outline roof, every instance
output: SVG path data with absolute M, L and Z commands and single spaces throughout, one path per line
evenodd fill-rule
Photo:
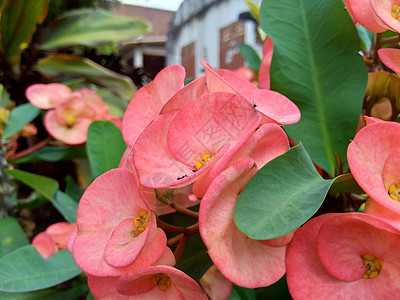
M 167 34 L 169 29 L 169 25 L 175 13 L 174 11 L 165 10 L 146 7 L 124 4 L 120 4 L 115 7 L 114 13 L 118 15 L 134 18 L 140 19 L 146 21 L 152 25 L 152 31 L 146 35 L 137 37 L 128 42 L 132 43 L 164 42 L 167 40 Z

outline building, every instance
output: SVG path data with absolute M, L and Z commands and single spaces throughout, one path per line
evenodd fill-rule
M 115 7 L 114 14 L 143 20 L 151 24 L 153 30 L 145 35 L 136 37 L 132 39 L 123 41 L 120 53 L 123 59 L 123 64 L 134 67 L 134 78 L 135 84 L 139 87 L 145 84 L 154 77 L 161 69 L 165 67 L 167 32 L 171 21 L 175 12 L 173 11 L 124 4 L 120 4 Z
M 250 17 L 248 8 L 244 0 L 185 0 L 173 17 L 168 34 L 167 47 L 167 65 L 178 64 L 182 64 L 186 69 L 187 77 L 196 77 L 202 74 L 203 70 L 200 60 L 203 59 L 209 62 L 211 66 L 218 68 L 223 68 L 233 70 L 244 64 L 243 60 L 239 53 L 237 46 L 241 43 L 245 43 L 251 46 L 261 55 L 262 47 L 261 42 L 258 38 L 256 22 Z

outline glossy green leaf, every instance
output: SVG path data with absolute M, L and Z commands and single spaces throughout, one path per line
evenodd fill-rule
M 231 294 L 227 300 L 256 300 L 255 291 L 254 289 L 250 289 L 238 286 L 234 284 L 233 285 Z
M 85 190 L 79 186 L 76 182 L 72 177 L 68 175 L 65 180 L 66 182 L 65 193 L 74 200 L 74 201 L 79 203 L 80 200 Z
M 33 246 L 28 245 L 18 249 L 4 257 L 0 259 L 0 291 L 11 292 L 24 292 L 42 289 L 56 285 L 72 278 L 76 276 L 82 272 L 75 263 L 72 254 L 67 250 L 62 250 L 47 259 L 42 257 Z
M 360 45 L 356 29 L 341 0 L 300 0 L 296 1 L 276 0 L 263 0 L 261 7 L 261 28 L 274 40 L 274 52 L 270 69 L 271 79 L 271 88 L 283 94 L 296 103 L 301 111 L 301 119 L 297 124 L 285 126 L 287 133 L 296 141 L 302 141 L 313 161 L 330 174 L 334 174 L 336 164 L 335 151 L 345 165 L 347 147 L 355 132 L 358 122 L 367 81 L 367 71 L 362 58 L 358 53 Z
M 107 88 L 111 90 L 116 94 L 128 101 L 133 97 L 135 89 L 132 81 L 129 77 L 118 74 L 86 58 L 65 54 L 55 54 L 41 59 L 36 67 L 37 70 L 49 76 L 53 76 L 60 75 L 65 79 L 66 76 L 73 78 L 81 78 L 82 76 L 86 77 L 88 81 Z
M 5 139 L 7 139 L 18 132 L 27 124 L 33 120 L 39 115 L 40 111 L 41 110 L 29 103 L 27 103 L 18 106 L 11 110 L 9 117 L 5 125 L 3 137 Z
M 42 21 L 47 13 L 49 0 L 37 0 L 33 1 L 29 0 L 5 0 L 2 8 L 0 33 L 1 39 L 1 52 L 3 57 L 10 65 L 14 65 L 20 61 L 21 44 L 30 42 L 33 34 L 36 30 L 36 25 Z
M 238 45 L 238 48 L 240 53 L 244 59 L 249 68 L 256 72 L 258 72 L 259 68 L 260 68 L 261 60 L 256 51 L 250 46 L 246 44 L 243 43 Z
M 86 145 L 88 157 L 90 164 L 93 178 L 95 178 L 107 171 L 117 167 L 126 148 L 126 145 L 123 140 L 121 131 L 112 123 L 108 121 L 96 121 L 91 124 L 88 131 L 88 136 Z
M 143 21 L 121 16 L 103 10 L 83 9 L 79 9 L 68 13 L 60 17 L 43 32 L 39 47 L 43 49 L 51 49 L 76 45 L 95 46 L 101 43 L 115 41 L 119 41 L 132 38 L 149 32 L 151 28 L 150 25 Z
M 27 172 L 26 171 L 5 169 L 5 171 L 16 179 L 20 181 L 38 192 L 51 201 L 55 193 L 58 189 L 58 182 L 54 179 L 39 175 Z
M 282 155 L 275 158 L 258 171 L 245 187 L 243 191 L 238 198 L 235 206 L 234 215 L 235 222 L 238 228 L 250 238 L 263 240 L 279 237 L 297 228 L 307 221 L 318 209 L 324 200 L 333 180 L 324 180 L 318 173 L 303 146 L 301 144 L 292 148 Z
M 6 217 L 0 220 L 0 257 L 2 257 L 17 249 L 21 247 L 29 244 L 29 242 L 17 220 L 12 217 Z
M 53 200 L 52 201 L 53 206 L 61 213 L 68 223 L 75 223 L 76 221 L 77 211 L 78 207 L 78 203 L 66 194 L 61 191 L 57 191 L 54 196 Z
M 357 28 L 357 32 L 358 32 L 361 44 L 361 45 L 365 50 L 370 51 L 371 46 L 373 38 L 374 38 L 373 36 L 374 34 L 363 27 L 364 26 L 359 25 Z
M 21 158 L 12 161 L 13 164 L 22 164 L 26 163 L 47 161 L 52 162 L 58 161 L 69 160 L 76 158 L 86 158 L 86 151 L 84 146 L 76 146 L 72 147 L 62 146 L 47 146 L 31 154 Z
M 26 292 L 20 292 L 14 293 L 4 292 L 0 292 L 0 299 L 7 300 L 56 300 L 76 299 L 80 299 L 79 297 L 86 293 L 88 289 L 88 287 L 86 283 L 71 287 L 67 289 L 51 288 L 36 291 Z

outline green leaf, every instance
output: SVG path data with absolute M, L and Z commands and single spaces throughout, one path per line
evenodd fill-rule
M 261 7 L 261 28 L 274 40 L 274 52 L 270 69 L 271 79 L 271 88 L 283 94 L 296 103 L 301 111 L 301 120 L 296 124 L 284 127 L 290 137 L 297 141 L 301 140 L 314 162 L 329 173 L 334 174 L 336 166 L 335 152 L 345 164 L 347 147 L 357 127 L 367 81 L 367 71 L 362 58 L 358 53 L 360 45 L 356 29 L 341 0 L 306 0 L 290 1 L 290 5 L 285 0 L 263 0 Z
M 318 209 L 324 200 L 333 180 L 324 180 L 318 173 L 303 146 L 301 144 L 292 148 L 282 155 L 275 158 L 258 171 L 245 187 L 243 191 L 238 198 L 235 206 L 234 215 L 235 222 L 239 230 L 251 238 L 261 240 L 277 238 L 297 228 L 307 221 Z
M 91 47 L 102 43 L 114 41 L 119 41 L 132 38 L 149 32 L 151 28 L 150 25 L 143 21 L 126 17 L 116 15 L 103 10 L 79 9 L 68 13 L 60 17 L 43 32 L 39 47 L 43 49 L 51 49 L 76 45 L 83 45 Z
M 76 221 L 77 211 L 78 207 L 78 203 L 66 194 L 61 191 L 57 191 L 54 196 L 53 200 L 52 201 L 53 206 L 61 213 L 68 223 L 75 223 Z
M 195 234 L 197 235 L 190 236 L 178 264 L 177 263 L 176 267 L 184 272 L 192 278 L 197 281 L 201 278 L 201 277 L 209 268 L 213 264 L 208 254 L 207 253 L 207 249 L 204 244 L 199 234 Z
M 347 173 L 336 177 L 329 191 L 330 193 L 334 195 L 338 193 L 349 193 L 366 194 L 363 190 L 358 184 L 351 173 Z
M 111 115 L 116 116 L 121 118 L 123 117 L 126 110 L 129 102 L 123 99 L 112 92 L 110 90 L 102 88 L 103 89 L 98 89 L 97 88 L 96 93 L 100 95 L 106 104 L 109 108 L 109 111 Z
M 364 28 L 363 26 L 359 25 L 357 28 L 361 44 L 361 45 L 365 50 L 370 51 L 371 46 L 373 38 L 373 33 Z
M 112 90 L 116 94 L 128 101 L 133 97 L 135 89 L 132 81 L 129 77 L 118 74 L 86 58 L 65 54 L 55 54 L 41 59 L 36 67 L 37 70 L 49 76 L 61 75 L 65 80 L 65 76 L 68 76 L 72 78 L 81 78 L 82 76 L 86 77 L 89 81 Z
M 11 292 L 24 292 L 42 289 L 56 285 L 72 278 L 76 276 L 82 272 L 75 263 L 72 254 L 67 250 L 62 250 L 47 259 L 43 258 L 33 246 L 28 245 L 18 249 L 4 257 L 0 259 L 0 291 Z
M 40 111 L 41 110 L 29 103 L 27 103 L 18 106 L 11 111 L 8 119 L 5 125 L 4 134 L 3 139 L 7 139 L 18 132 L 27 124 L 33 120 L 39 115 Z
M 261 60 L 256 51 L 250 46 L 246 44 L 242 43 L 238 45 L 238 47 L 239 51 L 242 56 L 247 64 L 249 68 L 256 72 L 258 72 L 259 68 L 260 68 Z
M 19 170 L 15 170 L 5 169 L 4 171 L 23 183 L 35 190 L 51 201 L 55 193 L 58 189 L 58 183 L 56 180 L 43 176 L 23 171 Z
M 22 199 L 17 199 L 17 203 L 18 207 L 24 209 L 33 210 L 38 208 L 50 202 L 49 201 L 49 200 L 40 194 L 35 191 L 31 193 L 28 198 Z
M 55 300 L 76 299 L 80 299 L 79 297 L 87 292 L 88 288 L 87 284 L 85 283 L 67 289 L 51 288 L 36 291 L 26 292 L 13 293 L 5 292 L 0 292 L 0 299 L 19 300 Z
M 80 200 L 84 192 L 84 188 L 83 190 L 75 181 L 72 177 L 73 176 L 68 175 L 65 180 L 66 182 L 65 193 L 72 198 L 75 202 L 79 203 Z
M 33 1 L 29 0 L 5 0 L 3 6 L 1 14 L 1 25 L 0 29 L 1 43 L 1 50 L 3 58 L 12 66 L 19 62 L 21 50 L 21 44 L 30 42 L 32 36 L 36 29 L 36 25 L 41 22 L 47 14 L 49 0 L 37 0 Z
M 234 284 L 233 285 L 231 294 L 227 300 L 254 300 L 256 299 L 255 295 L 255 291 L 254 289 L 250 289 L 238 286 Z
M 22 164 L 26 163 L 48 161 L 53 162 L 57 161 L 70 160 L 76 158 L 86 158 L 86 150 L 84 146 L 76 146 L 72 147 L 62 146 L 47 146 L 31 154 L 21 158 L 12 161 L 13 164 Z
M 29 244 L 29 242 L 18 222 L 15 218 L 10 217 L 6 217 L 0 220 L 0 257 L 2 257 L 21 247 Z
M 117 167 L 125 150 L 126 146 L 123 140 L 121 131 L 112 123 L 108 121 L 96 121 L 89 126 L 86 145 L 88 157 L 90 164 L 93 178 L 95 178 L 107 171 Z

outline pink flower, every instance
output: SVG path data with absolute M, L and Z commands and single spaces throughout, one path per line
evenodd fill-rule
M 349 166 L 354 177 L 363 190 L 373 199 L 386 208 L 400 214 L 399 192 L 400 180 L 400 124 L 395 122 L 389 122 L 381 121 L 369 125 L 361 129 L 350 144 L 348 148 L 347 154 Z
M 397 280 L 400 274 L 400 254 L 398 250 L 400 243 L 400 232 L 396 229 L 383 221 L 370 215 L 359 213 L 346 213 L 344 214 L 328 214 L 322 215 L 309 221 L 296 232 L 289 246 L 286 258 L 287 280 L 290 293 L 294 299 L 396 299 L 400 290 L 400 286 Z
M 43 257 L 48 258 L 57 252 L 62 249 L 66 249 L 67 247 L 68 240 L 76 227 L 75 223 L 72 224 L 67 222 L 59 222 L 49 226 L 45 231 L 40 233 L 33 238 L 32 244 L 38 251 Z
M 383 220 L 387 223 L 400 230 L 400 214 L 388 209 L 381 205 L 377 202 L 370 198 L 371 199 L 368 199 L 365 205 L 365 213 L 370 214 Z
M 122 169 L 113 169 L 98 177 L 86 190 L 80 201 L 77 216 L 78 233 L 73 244 L 73 252 L 74 258 L 79 267 L 86 273 L 95 276 L 118 276 L 125 272 L 154 263 L 163 253 L 166 246 L 166 237 L 164 232 L 157 228 L 154 214 L 148 207 L 142 194 L 136 175 Z
M 375 2 L 372 0 L 346 0 L 345 3 L 354 22 L 358 22 L 360 24 L 368 30 L 372 32 L 379 33 L 383 32 L 389 29 L 384 23 L 382 19 L 376 14 L 376 6 L 374 9 L 371 4 Z
M 57 83 L 52 83 L 48 84 L 35 84 L 28 87 L 25 92 L 26 98 L 35 106 L 41 109 L 45 109 L 45 110 L 54 108 L 61 103 L 70 96 L 72 92 L 70 88 L 65 85 Z
M 228 162 L 260 124 L 261 117 L 248 102 L 234 94 L 223 92 L 205 94 L 183 106 L 180 110 L 174 110 L 160 115 L 144 130 L 135 143 L 133 150 L 133 161 L 140 178 L 141 183 L 147 187 L 160 188 L 185 186 L 195 181 L 213 166 L 215 162 L 222 158 Z
M 206 292 L 210 299 L 215 300 L 219 300 L 228 299 L 231 294 L 232 290 L 232 282 L 225 278 L 215 265 L 212 265 L 202 276 L 199 281 L 202 287 Z
M 245 185 L 256 172 L 257 170 L 253 160 L 249 158 L 245 158 L 231 166 L 218 176 L 211 184 L 203 198 L 200 205 L 199 216 L 200 234 L 208 250 L 208 254 L 216 266 L 227 279 L 238 285 L 249 288 L 261 287 L 270 285 L 279 280 L 285 274 L 285 263 L 286 245 L 291 239 L 281 238 L 275 243 L 274 240 L 264 241 L 255 240 L 248 237 L 237 228 L 234 222 L 234 207 L 238 196 Z
M 270 89 L 270 67 L 272 59 L 273 51 L 273 42 L 271 38 L 267 37 L 266 38 L 263 43 L 263 56 L 260 67 L 258 77 L 258 84 L 259 88 L 264 89 Z
M 388 29 L 396 32 L 400 32 L 400 3 L 398 0 L 370 0 L 370 3 L 373 10 L 379 21 L 383 23 L 386 31 Z

